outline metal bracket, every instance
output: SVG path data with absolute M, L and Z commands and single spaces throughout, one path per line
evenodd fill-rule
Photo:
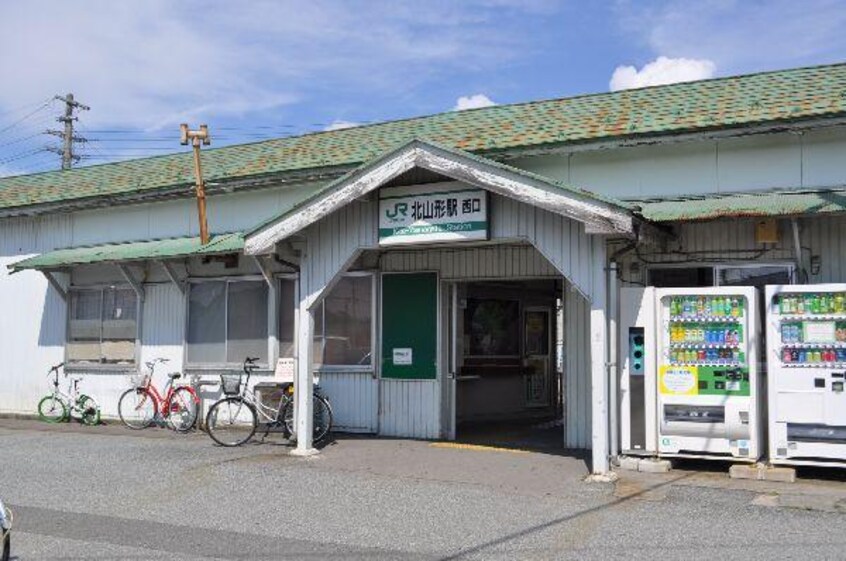
M 52 272 L 44 270 L 41 271 L 45 277 L 50 285 L 55 289 L 62 299 L 63 301 L 67 302 L 67 298 L 68 296 L 67 291 L 55 277 Z
M 140 301 L 144 301 L 144 291 L 143 287 L 140 282 L 135 279 L 127 266 L 123 264 L 116 264 L 124 277 L 134 290 L 139 300 Z
M 185 282 L 180 281 L 176 271 L 170 263 L 166 261 L 159 261 L 158 263 L 161 265 L 170 281 L 173 283 L 180 292 L 180 293 L 185 294 L 186 290 Z
M 272 272 L 265 261 L 261 259 L 261 257 L 257 255 L 252 255 L 253 259 L 260 270 L 264 278 L 270 289 L 274 289 L 274 281 Z

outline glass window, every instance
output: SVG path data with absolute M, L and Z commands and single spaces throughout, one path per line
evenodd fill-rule
M 70 294 L 70 316 L 68 329 L 67 358 L 68 362 L 85 363 L 118 364 L 132 364 L 135 359 L 135 347 L 137 332 L 137 299 L 134 290 L 127 288 L 104 288 L 100 289 L 73 290 Z
M 259 357 L 261 362 L 268 364 L 268 290 L 265 281 L 211 281 L 191 284 L 189 299 L 187 345 L 187 363 L 192 364 L 241 364 L 246 357 Z
M 735 267 L 723 267 L 719 268 L 719 282 L 720 286 L 748 286 L 763 287 L 769 284 L 791 284 L 790 267 L 774 265 L 775 266 Z
M 714 285 L 714 272 L 713 267 L 659 267 L 648 269 L 648 285 L 658 287 L 673 287 L 677 288 L 690 287 L 705 287 Z
M 373 275 L 343 277 L 335 286 L 315 311 L 315 340 L 314 365 L 332 365 L 355 366 L 372 365 L 372 355 Z
M 279 354 L 280 358 L 294 358 L 295 334 L 295 313 L 297 304 L 296 297 L 296 281 L 293 279 L 280 279 L 279 300 L 279 324 L 278 328 Z

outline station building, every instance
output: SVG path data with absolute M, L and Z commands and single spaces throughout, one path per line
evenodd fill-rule
M 31 413 L 48 387 L 48 367 L 63 361 L 112 416 L 129 375 L 157 356 L 169 359 L 167 368 L 210 380 L 222 372 L 237 371 L 246 356 L 261 357 L 261 382 L 292 377 L 298 389 L 300 433 L 309 435 L 309 390 L 316 377 L 334 407 L 336 430 L 423 439 L 456 439 L 520 427 L 543 427 L 561 449 L 588 451 L 592 472 L 603 474 L 618 445 L 616 320 L 621 286 L 710 286 L 845 282 L 846 253 L 846 63 L 455 112 L 202 151 L 212 241 L 199 243 L 191 154 L 186 153 L 0 179 L 0 413 Z M 308 435 L 296 444 L 304 454 L 313 447 Z

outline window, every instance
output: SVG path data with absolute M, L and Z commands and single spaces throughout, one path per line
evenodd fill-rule
M 648 270 L 648 281 L 649 286 L 678 288 L 689 287 L 728 286 L 749 286 L 762 287 L 768 284 L 791 284 L 792 266 L 784 264 L 757 264 L 755 265 L 722 265 L 691 267 L 653 267 Z
M 297 305 L 296 288 L 296 280 L 285 278 L 280 280 L 279 291 L 279 302 L 278 306 L 279 312 L 278 337 L 279 343 L 279 358 L 293 358 L 295 345 L 295 314 Z
M 134 290 L 127 288 L 109 288 L 74 290 L 70 291 L 70 314 L 66 352 L 67 362 L 74 363 L 119 364 L 133 364 L 135 360 L 135 351 L 137 332 L 137 299 Z
M 668 267 L 664 268 L 650 268 L 648 271 L 648 285 L 658 287 L 672 287 L 676 288 L 689 287 L 702 287 L 714 285 L 714 274 L 713 267 Z
M 227 280 L 192 283 L 189 295 L 187 346 L 187 363 L 192 364 L 241 364 L 246 357 L 258 357 L 262 363 L 268 364 L 268 288 L 264 280 Z
M 336 284 L 315 311 L 314 346 L 314 365 L 372 366 L 373 276 L 368 275 L 345 276 Z

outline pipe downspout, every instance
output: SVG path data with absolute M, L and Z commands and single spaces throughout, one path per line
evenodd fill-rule
M 611 260 L 608 271 L 608 289 L 609 293 L 608 304 L 608 360 L 607 364 L 608 382 L 609 450 L 612 463 L 615 462 L 619 453 L 618 444 L 619 429 L 618 424 L 618 406 L 619 402 L 618 393 L 617 361 L 618 353 L 618 319 L 617 315 L 618 303 L 617 262 Z

